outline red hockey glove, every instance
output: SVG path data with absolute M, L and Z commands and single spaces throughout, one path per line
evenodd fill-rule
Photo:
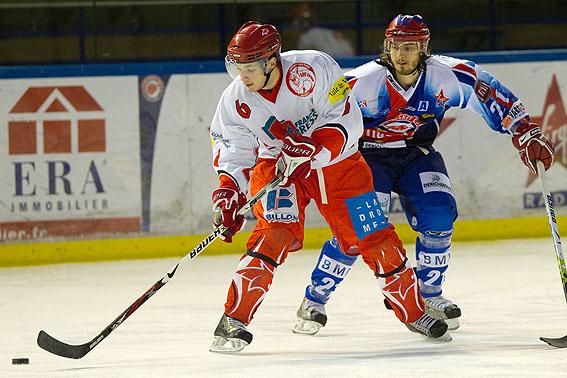
M 219 236 L 224 241 L 228 243 L 232 243 L 232 236 L 236 234 L 243 226 L 245 218 L 241 215 L 237 215 L 238 210 L 246 203 L 246 195 L 240 191 L 235 183 L 230 179 L 224 178 L 227 176 L 221 176 L 221 182 L 219 187 L 213 191 L 212 195 L 213 207 L 213 218 L 212 222 L 215 229 L 219 228 L 221 225 L 227 228 L 225 232 Z
M 284 144 L 278 158 L 276 166 L 276 175 L 283 177 L 280 186 L 288 186 L 293 182 L 307 178 L 311 170 L 311 164 L 313 157 L 323 148 L 318 142 L 311 138 L 299 135 L 293 137 L 287 136 L 284 140 Z
M 519 150 L 520 157 L 523 163 L 529 168 L 532 173 L 537 174 L 537 166 L 536 161 L 542 161 L 546 171 L 550 168 L 553 163 L 555 150 L 553 144 L 543 136 L 541 128 L 536 123 L 530 123 L 523 121 L 518 127 L 513 134 L 512 141 L 515 148 Z

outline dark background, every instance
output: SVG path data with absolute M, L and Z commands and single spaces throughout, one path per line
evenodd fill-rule
M 136 1 L 24 0 L 0 1 L 0 65 L 162 61 L 167 60 L 223 59 L 227 42 L 242 23 L 251 19 L 273 24 L 280 29 L 284 43 L 283 51 L 295 48 L 300 31 L 292 22 L 294 7 L 303 2 L 245 1 L 154 1 L 144 0 Z M 567 48 L 567 0 L 468 0 L 463 1 L 417 0 L 408 1 L 395 0 L 391 1 L 311 1 L 319 25 L 339 31 L 352 42 L 357 55 L 375 55 L 381 48 L 384 30 L 391 19 L 399 13 L 421 14 L 429 25 L 432 36 L 431 46 L 434 52 L 454 52 L 529 49 Z

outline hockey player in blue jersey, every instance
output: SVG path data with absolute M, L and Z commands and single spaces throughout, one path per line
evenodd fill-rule
M 457 217 L 457 207 L 443 158 L 432 146 L 445 113 L 450 108 L 469 109 L 481 115 L 489 127 L 496 132 L 509 135 L 523 162 L 532 172 L 537 173 L 536 161 L 543 161 L 546 170 L 552 165 L 554 156 L 554 147 L 543 135 L 539 126 L 531 122 L 524 106 L 516 96 L 493 76 L 472 62 L 444 56 L 431 55 L 429 47 L 429 29 L 419 15 L 398 15 L 389 25 L 385 33 L 384 48 L 380 58 L 346 73 L 353 95 L 362 111 L 365 129 L 358 146 L 373 173 L 374 187 L 379 196 L 384 214 L 388 214 L 391 192 L 397 193 L 409 224 L 417 233 L 416 245 L 417 277 L 428 314 L 448 319 L 449 329 L 458 329 L 461 311 L 457 305 L 442 295 L 442 287 L 449 262 L 453 224 Z M 293 332 L 314 335 L 327 321 L 325 306 L 332 293 L 349 272 L 358 255 L 357 250 L 341 251 L 334 238 L 325 243 L 311 277 L 312 283 L 306 288 L 305 297 L 297 313 L 298 321 Z M 398 306 L 394 299 L 385 297 L 385 305 L 390 308 Z

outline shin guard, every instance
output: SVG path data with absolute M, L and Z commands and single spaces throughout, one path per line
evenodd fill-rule
M 227 301 L 225 305 L 225 314 L 231 317 L 239 320 L 246 324 L 250 324 L 255 312 L 262 302 L 266 295 L 270 287 L 275 271 L 275 266 L 261 258 L 245 255 L 240 261 L 230 286 Z
M 384 296 L 394 311 L 398 319 L 405 323 L 411 323 L 418 319 L 423 315 L 425 307 L 423 300 L 420 294 L 416 276 L 410 264 L 407 260 L 397 269 L 384 275 L 377 275 Z
M 420 294 L 416 276 L 411 266 L 407 260 L 406 254 L 401 242 L 392 228 L 371 235 L 362 240 L 359 245 L 365 263 L 371 268 L 378 279 L 383 294 L 393 309 L 399 320 L 405 323 L 413 322 L 420 318 L 424 313 L 424 303 Z

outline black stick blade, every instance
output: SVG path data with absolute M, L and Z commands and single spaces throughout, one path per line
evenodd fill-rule
M 566 348 L 567 346 L 567 334 L 566 336 L 559 338 L 552 338 L 540 337 L 540 341 L 541 340 L 554 347 L 559 348 Z
M 49 352 L 63 357 L 75 359 L 79 359 L 86 355 L 91 349 L 89 343 L 80 345 L 70 345 L 62 342 L 54 338 L 42 330 L 38 333 L 37 341 L 38 345 L 43 349 Z

